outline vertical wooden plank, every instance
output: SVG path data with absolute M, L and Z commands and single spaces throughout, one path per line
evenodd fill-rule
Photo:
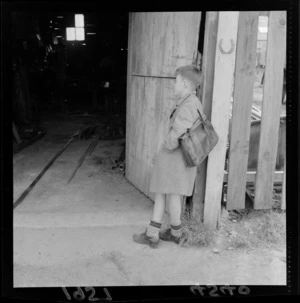
M 178 13 L 174 13 L 174 27 L 178 33 L 175 36 L 173 33 L 174 47 L 174 52 L 171 56 L 172 59 L 171 62 L 172 69 L 188 64 L 194 64 L 196 61 L 198 46 L 199 32 L 201 20 L 201 12 L 182 12 Z M 168 52 L 165 57 L 167 59 Z M 171 70 L 171 74 L 175 72 Z
M 247 174 L 247 167 L 248 161 L 251 117 L 255 71 L 258 24 L 259 12 L 240 12 L 239 18 L 237 44 L 234 88 L 233 105 L 232 120 L 230 136 L 229 170 L 227 192 L 227 201 L 226 206 L 227 210 L 236 209 L 245 209 L 245 197 Z
M 239 12 L 219 12 L 219 16 L 217 42 L 214 76 L 215 74 L 213 93 L 212 110 L 211 121 L 215 129 L 219 136 L 219 141 L 208 157 L 206 189 L 205 195 L 204 220 L 204 224 L 211 228 L 215 229 L 217 226 L 221 203 L 222 190 L 224 174 L 224 168 L 226 149 L 228 136 L 229 116 L 230 104 L 232 89 L 235 61 L 238 20 Z
M 268 209 L 272 207 L 274 173 L 276 164 L 276 159 L 278 144 L 280 117 L 283 82 L 283 73 L 286 48 L 286 11 L 271 11 L 269 18 L 266 62 L 262 116 L 259 148 L 257 174 L 255 185 L 255 194 L 254 209 Z
M 203 90 L 201 98 L 204 112 L 209 119 L 211 118 L 212 102 L 214 82 L 215 63 L 216 53 L 216 48 L 218 29 L 218 22 L 219 12 L 207 12 L 206 15 L 206 21 L 205 30 L 204 45 L 203 54 L 202 69 L 204 76 Z
M 133 68 L 139 68 L 139 58 L 138 53 L 140 48 L 142 47 L 141 42 L 138 37 L 142 36 L 145 29 L 143 25 L 143 14 L 137 13 L 130 13 L 129 20 L 128 58 L 127 90 L 127 97 L 126 140 L 126 178 L 138 188 L 142 187 L 142 181 L 140 177 L 140 171 L 137 167 L 143 168 L 143 164 L 139 152 L 142 141 L 138 139 L 139 137 L 139 126 L 141 122 L 143 110 L 143 101 L 145 92 L 144 89 L 144 79 L 139 77 L 132 76 Z
M 153 149 L 153 145 L 155 141 L 156 135 L 157 137 L 156 130 L 156 119 L 155 114 L 156 102 L 155 98 L 151 98 L 151 92 L 156 91 L 158 83 L 158 79 L 152 78 L 144 77 L 145 83 L 145 102 L 143 124 L 144 122 L 144 131 L 142 135 L 143 137 L 143 153 L 142 155 L 145 167 L 144 166 L 144 171 L 142 176 L 143 180 L 143 187 L 147 196 L 150 196 L 149 190 L 150 184 L 150 180 L 153 156 L 154 156 Z M 162 102 L 162 100 L 159 101 Z
M 282 186 L 282 190 L 281 203 L 281 209 L 284 210 L 286 209 L 286 156 L 284 159 L 284 178 Z
M 143 101 L 145 92 L 144 91 L 144 77 L 131 77 L 131 110 L 129 116 L 130 121 L 129 126 L 129 137 L 126 139 L 129 144 L 128 155 L 126 155 L 128 161 L 126 165 L 126 176 L 128 180 L 140 189 L 142 184 L 141 183 L 140 172 L 139 168 L 142 168 L 142 163 L 141 154 L 139 151 L 141 148 L 142 141 L 140 139 L 140 130 L 143 117 Z
M 211 117 L 212 97 L 213 93 L 214 75 L 215 62 L 216 48 L 217 34 L 218 28 L 218 12 L 207 12 L 206 15 L 205 26 L 204 45 L 202 58 L 202 70 L 204 77 L 202 92 L 202 96 L 199 96 L 202 103 L 204 112 L 209 120 Z M 205 191 L 206 177 L 207 165 L 207 158 L 198 168 L 194 194 L 192 202 L 193 203 L 192 210 L 192 217 L 197 218 L 199 215 L 202 220 L 203 218 L 204 205 Z
M 131 116 L 131 105 L 132 101 L 131 92 L 132 81 L 131 77 L 132 69 L 133 47 L 133 17 L 134 13 L 129 13 L 128 37 L 128 47 L 127 70 L 127 81 L 126 104 L 126 135 L 125 158 L 125 168 L 126 166 L 125 174 L 127 179 L 130 179 L 129 175 L 131 171 L 131 169 L 129 169 L 129 162 L 130 164 L 129 157 L 131 152 L 131 148 L 132 146 L 130 141 L 132 136 L 131 131 L 132 130 L 131 125 L 132 121 Z
M 145 146 L 146 148 L 142 157 L 146 160 L 147 169 L 143 177 L 145 181 L 143 190 L 151 199 L 155 197 L 149 192 L 149 190 L 151 171 L 154 163 L 154 159 L 162 143 L 163 143 L 164 135 L 168 128 L 169 116 L 171 109 L 174 105 L 173 86 L 173 79 L 158 79 L 154 77 L 145 77 L 145 92 L 146 106 L 145 111 L 146 115 L 143 121 L 145 124 Z
M 139 84 L 137 88 L 136 109 L 136 113 L 134 118 L 135 120 L 135 133 L 134 137 L 135 143 L 135 151 L 133 159 L 134 165 L 134 174 L 135 182 L 138 188 L 144 190 L 143 184 L 145 176 L 144 172 L 145 168 L 145 163 L 143 155 L 144 151 L 144 147 L 143 143 L 144 139 L 145 126 L 144 122 L 145 114 L 144 108 L 145 108 L 145 77 L 134 77 L 138 80 Z

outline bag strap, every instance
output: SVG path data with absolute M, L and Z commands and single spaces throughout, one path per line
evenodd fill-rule
M 191 127 L 187 129 L 187 133 L 188 132 L 194 127 L 196 123 L 200 120 L 201 124 L 205 121 L 207 120 L 207 118 L 205 114 L 204 115 L 202 105 L 200 100 L 199 99 L 200 105 L 200 112 L 198 108 L 197 110 L 198 114 L 199 114 L 199 118 L 197 118 Z M 176 111 L 190 95 L 194 94 L 192 93 L 188 95 L 187 95 L 181 103 L 177 106 L 175 108 L 171 114 L 170 117 L 170 120 Z M 182 137 L 184 134 L 181 136 Z
M 198 112 L 200 117 L 202 118 L 202 122 L 203 121 L 207 120 L 207 118 L 203 111 L 203 107 L 201 101 L 200 102 L 200 111 L 197 109 Z
M 202 115 L 199 110 L 198 108 L 197 111 L 199 115 L 199 117 L 201 121 L 202 122 L 206 120 L 207 120 L 207 118 L 203 112 L 202 111 Z
M 201 124 L 205 121 L 207 120 L 207 118 L 205 114 L 203 113 L 202 104 L 201 104 L 200 108 L 200 112 L 198 108 L 197 110 L 198 114 L 199 114 L 199 116 L 195 121 L 191 127 L 186 130 L 189 131 L 195 126 L 195 125 L 199 120 Z

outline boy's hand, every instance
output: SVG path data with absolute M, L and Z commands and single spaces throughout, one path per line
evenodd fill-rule
M 174 150 L 175 149 L 172 150 L 168 149 L 166 145 L 165 140 L 162 146 L 162 150 L 168 153 L 172 153 Z

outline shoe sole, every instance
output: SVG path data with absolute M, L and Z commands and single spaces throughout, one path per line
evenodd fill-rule
M 162 241 L 175 243 L 175 244 L 179 245 L 180 242 L 178 241 L 176 241 L 168 239 L 169 240 L 165 239 L 162 239 L 160 238 Z
M 179 244 L 180 242 L 180 240 L 177 240 L 169 238 L 164 238 L 160 236 L 159 235 L 159 239 L 160 239 L 167 242 L 172 242 L 176 244 Z
M 133 241 L 136 243 L 150 246 L 152 248 L 157 248 L 158 244 L 158 242 L 156 243 L 151 243 L 149 242 L 147 243 L 139 241 L 134 237 L 136 236 L 133 236 Z

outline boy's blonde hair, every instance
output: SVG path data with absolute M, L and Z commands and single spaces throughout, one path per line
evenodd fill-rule
M 196 89 L 197 88 L 202 84 L 203 80 L 203 75 L 201 71 L 196 67 L 192 65 L 186 65 L 188 66 L 183 66 L 176 69 L 175 73 L 175 77 L 177 77 L 177 75 L 179 75 L 189 81 L 192 87 L 192 89 Z

